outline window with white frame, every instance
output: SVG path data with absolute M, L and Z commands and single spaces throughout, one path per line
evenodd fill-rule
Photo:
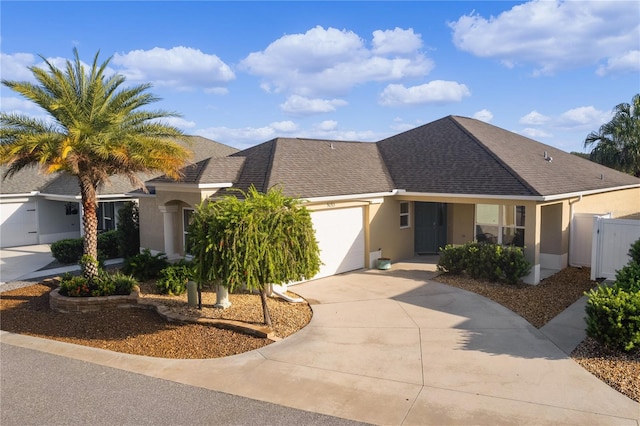
M 408 228 L 410 225 L 410 217 L 409 202 L 400 202 L 400 228 Z
M 525 206 L 511 205 L 502 205 L 476 204 L 476 234 L 475 239 L 480 242 L 486 242 L 495 243 L 503 245 L 512 245 L 520 247 L 524 247 L 525 224 Z
M 187 244 L 188 236 L 188 227 L 191 222 L 192 216 L 195 210 L 190 208 L 183 208 L 183 241 L 184 253 L 185 255 L 189 254 L 189 249 Z

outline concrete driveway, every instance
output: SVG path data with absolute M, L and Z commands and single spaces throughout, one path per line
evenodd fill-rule
M 0 340 L 5 343 L 185 384 L 337 417 L 381 425 L 504 424 L 594 424 L 639 425 L 640 405 L 613 390 L 580 367 L 541 332 L 510 311 L 480 296 L 431 281 L 432 273 L 428 264 L 395 264 L 391 271 L 361 271 L 304 283 L 291 289 L 312 302 L 314 313 L 311 323 L 297 334 L 259 350 L 223 359 L 199 360 L 170 360 L 135 356 L 1 332 Z

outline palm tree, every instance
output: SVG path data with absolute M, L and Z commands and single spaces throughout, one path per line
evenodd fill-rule
M 614 115 L 612 120 L 602 125 L 597 132 L 591 132 L 585 140 L 585 147 L 595 145 L 590 154 L 591 160 L 612 168 L 640 177 L 640 94 L 636 94 L 633 98 L 631 103 L 621 103 L 614 108 Z
M 125 77 L 118 74 L 105 76 L 111 58 L 98 65 L 99 51 L 95 56 L 91 67 L 87 73 L 79 57 L 77 49 L 73 49 L 75 61 L 66 61 L 65 69 L 59 69 L 41 55 L 46 67 L 29 67 L 39 84 L 2 80 L 2 84 L 17 92 L 46 111 L 49 116 L 47 120 L 37 119 L 18 114 L 0 113 L 0 164 L 8 166 L 3 178 L 10 177 L 25 167 L 38 166 L 45 173 L 65 172 L 77 177 L 83 210 L 84 246 L 83 275 L 91 281 L 97 274 L 97 190 L 109 181 L 109 177 L 118 174 L 125 174 L 133 184 L 145 188 L 143 183 L 136 174 L 142 172 L 160 171 L 176 179 L 191 153 L 175 141 L 183 136 L 179 129 L 162 123 L 159 119 L 180 115 L 160 110 L 146 111 L 139 109 L 159 99 L 146 92 L 152 85 L 146 84 L 123 88 Z

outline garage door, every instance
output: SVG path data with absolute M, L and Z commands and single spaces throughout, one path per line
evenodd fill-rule
M 361 207 L 354 208 L 320 211 L 312 212 L 311 214 L 320 250 L 320 258 L 325 265 L 321 265 L 320 272 L 313 278 L 319 278 L 363 268 L 364 262 L 365 244 L 363 222 L 363 211 Z
M 0 204 L 0 247 L 8 247 L 38 244 L 38 239 L 36 213 L 36 202 L 27 202 L 25 203 L 16 203 Z

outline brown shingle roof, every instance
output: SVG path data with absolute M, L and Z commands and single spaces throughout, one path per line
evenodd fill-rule
M 252 183 L 259 191 L 265 191 L 274 186 L 280 186 L 286 195 L 304 198 L 385 192 L 393 190 L 393 184 L 375 144 L 363 142 L 351 142 L 290 138 L 278 138 L 237 153 L 231 156 L 247 158 L 236 187 L 246 191 Z
M 397 188 L 413 192 L 516 196 L 544 196 L 594 190 L 640 184 L 640 179 L 608 168 L 522 136 L 475 119 L 453 116 L 449 116 L 378 142 L 378 146 Z M 544 156 L 545 151 L 553 160 L 548 162 Z
M 544 195 L 564 194 L 640 184 L 640 179 L 632 176 L 603 166 L 575 155 L 570 154 L 553 147 L 474 119 L 459 117 L 451 117 L 458 123 L 507 167 L 512 171 L 515 177 L 530 186 L 535 194 Z M 546 161 L 544 155 L 545 151 L 552 160 Z
M 34 167 L 22 170 L 12 178 L 0 182 L 0 193 L 4 194 L 21 193 L 36 191 L 46 194 L 50 194 L 66 196 L 78 196 L 80 192 L 79 185 L 75 177 L 64 173 L 58 173 L 47 175 L 40 172 Z M 194 153 L 192 160 L 196 162 L 215 157 L 224 157 L 239 151 L 238 149 L 198 136 L 189 136 L 185 139 L 177 142 Z M 131 192 L 137 189 L 126 176 L 110 176 L 110 181 L 97 191 L 99 195 L 120 194 Z M 142 183 L 159 176 L 159 173 L 141 173 L 137 175 Z M 3 174 L 7 167 L 3 166 L 1 170 Z

